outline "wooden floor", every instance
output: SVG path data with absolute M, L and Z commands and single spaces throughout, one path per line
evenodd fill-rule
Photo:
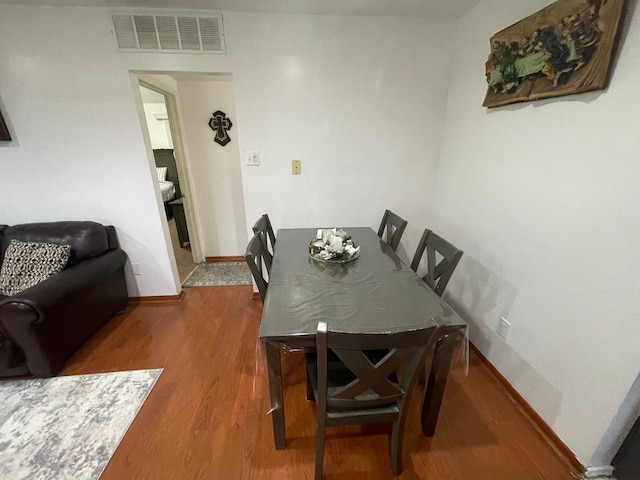
M 164 368 L 162 374 L 102 475 L 101 480 L 146 479 L 259 479 L 296 480 L 313 478 L 315 454 L 315 404 L 306 401 L 302 356 L 296 352 L 285 355 L 283 362 L 288 449 L 278 451 L 274 449 L 268 398 L 264 353 L 256 341 L 262 307 L 261 300 L 253 299 L 251 286 L 189 288 L 180 305 L 139 305 L 127 313 L 116 317 L 71 358 L 62 374 L 67 375 L 138 369 Z M 446 390 L 438 426 L 434 438 L 423 437 L 419 427 L 420 389 L 412 399 L 405 435 L 403 479 L 466 480 L 572 480 L 568 465 L 561 461 L 522 414 L 507 393 L 477 357 L 471 354 L 467 377 L 460 362 L 456 365 Z M 388 454 L 389 428 L 385 425 L 328 429 L 325 459 L 325 479 L 392 479 Z
M 168 225 L 172 244 L 180 281 L 182 283 L 197 266 L 193 261 L 193 258 L 190 246 L 184 247 L 181 246 L 179 241 L 175 218 L 168 219 Z

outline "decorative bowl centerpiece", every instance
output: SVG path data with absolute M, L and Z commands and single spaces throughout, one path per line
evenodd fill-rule
M 309 254 L 311 258 L 318 261 L 334 263 L 344 263 L 357 259 L 361 248 L 355 244 L 350 236 L 344 230 L 333 228 L 331 229 L 317 229 L 316 240 L 309 243 Z

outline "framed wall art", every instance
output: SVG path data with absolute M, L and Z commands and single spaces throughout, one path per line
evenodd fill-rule
M 2 116 L 2 112 L 0 112 L 0 141 L 11 141 L 11 137 L 8 129 L 4 120 Z
M 504 105 L 603 89 L 608 86 L 625 10 L 626 0 L 559 0 L 536 13 L 497 33 L 490 40 L 490 53 L 484 68 L 488 87 L 483 106 L 491 108 Z

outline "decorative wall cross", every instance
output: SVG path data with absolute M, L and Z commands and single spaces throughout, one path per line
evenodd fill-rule
M 231 140 L 227 132 L 233 125 L 230 119 L 226 118 L 226 114 L 223 112 L 218 110 L 212 114 L 212 116 L 209 121 L 209 127 L 216 132 L 215 141 L 222 146 L 227 145 Z

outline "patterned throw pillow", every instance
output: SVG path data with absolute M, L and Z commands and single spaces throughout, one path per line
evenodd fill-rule
M 50 243 L 32 242 L 24 242 L 13 239 L 6 251 L 0 270 L 0 293 L 7 296 L 12 296 L 43 281 L 54 274 L 64 269 L 68 261 L 71 249 L 70 245 L 59 245 Z

